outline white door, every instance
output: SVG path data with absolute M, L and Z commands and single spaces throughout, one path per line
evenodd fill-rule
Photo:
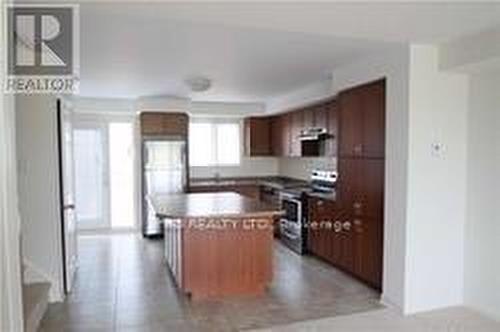
M 60 157 L 61 185 L 62 207 L 63 214 L 62 219 L 63 249 L 64 278 L 65 292 L 71 292 L 73 281 L 77 267 L 77 236 L 75 210 L 73 166 L 73 143 L 72 116 L 72 111 L 68 105 L 59 99 L 58 102 Z

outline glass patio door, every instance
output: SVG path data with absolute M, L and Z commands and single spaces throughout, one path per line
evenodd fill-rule
M 124 119 L 100 118 L 99 119 L 75 121 L 74 136 L 75 186 L 77 224 L 79 230 L 96 231 L 109 231 L 137 229 L 135 210 L 135 201 L 134 140 L 133 121 Z
M 109 227 L 109 202 L 108 195 L 106 194 L 109 181 L 108 169 L 106 152 L 107 150 L 106 126 L 103 124 L 87 122 L 75 122 L 74 133 L 75 196 L 77 223 L 78 230 L 94 230 L 105 229 Z

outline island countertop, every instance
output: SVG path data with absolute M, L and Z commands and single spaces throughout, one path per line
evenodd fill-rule
M 218 192 L 214 193 L 185 193 L 179 194 L 157 195 L 150 198 L 154 209 L 159 218 L 195 218 L 218 217 L 231 218 L 229 217 L 248 218 L 256 218 L 266 216 L 273 216 L 282 214 L 282 211 L 277 209 L 271 205 L 254 199 L 249 198 L 233 192 Z

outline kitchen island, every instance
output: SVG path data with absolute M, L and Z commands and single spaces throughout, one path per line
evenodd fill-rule
M 165 232 L 165 254 L 166 260 L 179 288 L 193 298 L 217 298 L 232 295 L 251 295 L 263 293 L 272 280 L 273 271 L 273 219 L 282 213 L 272 206 L 236 193 L 228 192 L 198 193 L 151 196 L 151 203 L 159 219 L 163 221 Z

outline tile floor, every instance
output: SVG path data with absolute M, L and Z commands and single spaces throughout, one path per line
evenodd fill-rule
M 377 293 L 343 273 L 313 258 L 297 256 L 277 241 L 275 247 L 275 278 L 266 295 L 259 297 L 235 298 L 216 301 L 191 301 L 177 292 L 163 262 L 162 240 L 144 240 L 140 235 L 81 236 L 79 242 L 79 266 L 73 291 L 64 303 L 51 304 L 42 322 L 41 331 L 232 331 L 270 327 L 300 321 L 368 311 L 381 308 Z
M 312 331 L 316 332 L 343 331 L 368 332 L 496 332 L 500 331 L 500 323 L 485 317 L 469 309 L 461 307 L 456 307 L 409 316 L 403 316 L 391 309 L 384 309 L 362 313 L 345 316 L 340 316 L 311 321 L 307 321 L 259 330 L 259 332 L 293 332 Z

